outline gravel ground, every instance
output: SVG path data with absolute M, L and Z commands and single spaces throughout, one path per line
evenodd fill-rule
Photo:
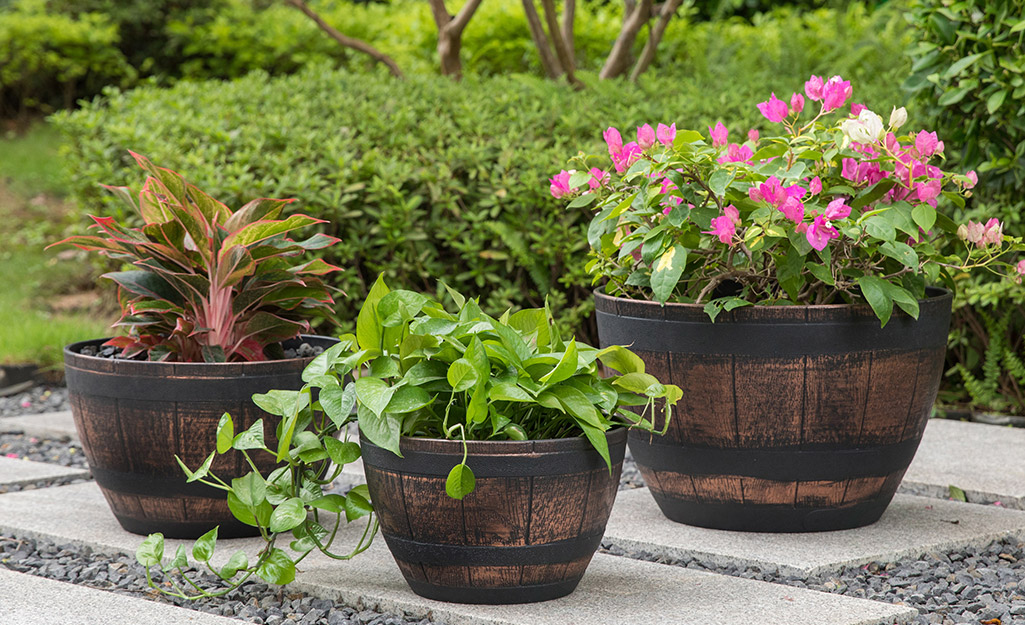
M 926 557 L 846 569 L 838 574 L 817 576 L 805 579 L 780 575 L 778 571 L 719 566 L 705 561 L 660 559 L 645 551 L 623 551 L 602 546 L 602 552 L 666 564 L 849 596 L 912 606 L 921 611 L 914 623 L 950 625 L 974 624 L 997 625 L 1025 624 L 1025 543 L 1007 539 L 977 550 L 931 554 Z M 241 589 L 221 599 L 190 602 L 162 597 L 147 587 L 143 570 L 130 556 L 107 557 L 82 548 L 0 536 L 0 565 L 15 570 L 172 603 L 265 625 L 427 625 L 430 620 L 410 620 L 400 616 L 361 610 L 299 594 L 283 595 L 280 589 L 260 583 L 248 583 Z M 79 447 L 63 442 L 0 433 L 0 453 L 71 466 L 84 466 L 84 455 Z M 59 388 L 36 388 L 22 394 L 0 399 L 0 417 L 66 409 L 66 394 Z M 640 488 L 643 481 L 628 451 L 619 488 Z

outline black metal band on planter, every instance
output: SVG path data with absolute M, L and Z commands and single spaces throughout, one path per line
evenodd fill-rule
M 220 378 L 186 378 L 126 376 L 122 374 L 89 371 L 67 366 L 65 372 L 67 383 L 86 390 L 85 393 L 92 396 L 135 400 L 150 400 L 156 397 L 186 397 L 192 401 L 223 401 L 265 392 L 269 388 L 282 388 L 295 385 L 294 376 L 271 375 L 267 376 L 250 376 L 228 379 Z
M 749 319 L 733 324 L 726 312 L 713 324 L 698 307 L 691 305 L 686 319 L 670 319 L 665 316 L 684 313 L 676 308 L 666 313 L 650 302 L 629 302 L 630 309 L 617 312 L 620 300 L 596 291 L 596 322 L 603 345 L 629 345 L 634 350 L 657 353 L 702 354 L 727 354 L 777 358 L 807 355 L 843 354 L 871 349 L 887 349 L 897 345 L 903 350 L 945 347 L 936 337 L 946 337 L 950 314 L 922 314 L 917 321 L 906 315 L 894 315 L 884 328 L 871 314 L 851 320 L 847 311 L 835 311 L 836 319 L 830 318 L 832 307 L 823 306 L 815 319 L 808 318 L 808 307 L 775 307 L 776 318 Z M 935 308 L 945 304 L 951 293 L 923 300 L 922 308 Z M 638 307 L 653 314 L 646 318 L 632 316 Z M 741 308 L 734 312 L 739 315 L 751 313 Z
M 653 496 L 665 516 L 674 521 L 693 526 L 735 531 L 774 532 L 786 533 L 849 529 L 873 523 L 884 511 L 893 495 L 870 499 L 856 504 L 829 509 L 819 508 L 814 509 L 773 504 L 765 505 L 746 503 L 711 503 L 687 501 L 665 497 L 653 491 Z
M 921 439 L 915 437 L 896 444 L 854 449 L 817 449 L 811 450 L 730 448 L 703 448 L 670 443 L 651 442 L 631 432 L 629 443 L 632 454 L 639 464 L 654 470 L 696 475 L 725 475 L 750 477 L 784 482 L 799 481 L 836 481 L 862 477 L 886 476 L 905 469 L 911 462 Z
M 141 476 L 136 473 L 127 473 L 111 470 L 96 466 L 91 466 L 90 471 L 99 486 L 120 493 L 127 493 L 152 497 L 196 497 L 221 500 L 226 496 L 224 491 L 199 482 L 187 483 L 184 474 L 174 477 Z
M 475 456 L 471 448 L 468 463 L 476 478 L 493 477 L 529 477 L 584 473 L 596 470 L 607 470 L 607 465 L 597 452 L 582 454 L 580 450 L 558 451 L 545 451 L 545 453 L 497 455 L 483 457 Z M 361 437 L 362 457 L 380 470 L 416 475 L 446 477 L 457 462 L 451 453 L 438 453 L 403 449 L 404 458 L 400 458 L 391 452 L 379 447 Z M 625 447 L 610 446 L 610 457 L 613 467 L 623 461 Z M 455 445 L 459 445 L 459 453 L 463 452 L 460 441 L 450 441 Z
M 424 543 L 386 534 L 384 536 L 393 556 L 400 561 L 433 565 L 488 566 L 506 566 L 545 565 L 572 561 L 591 556 L 599 547 L 603 534 L 599 533 L 560 541 L 536 545 L 502 546 L 453 545 L 434 543 Z
M 456 587 L 441 586 L 406 578 L 407 583 L 415 593 L 429 599 L 457 603 L 501 605 L 538 602 L 559 598 L 571 593 L 579 583 L 579 578 L 548 584 L 502 588 Z

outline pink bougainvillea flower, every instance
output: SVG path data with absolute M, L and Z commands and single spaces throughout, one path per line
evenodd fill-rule
M 645 124 L 637 128 L 637 144 L 643 149 L 649 149 L 656 141 L 656 134 L 652 127 L 648 124 Z
M 915 189 L 917 197 L 920 201 L 925 202 L 934 207 L 937 205 L 936 198 L 940 195 L 943 181 L 935 179 L 927 182 L 919 182 L 915 184 Z
M 839 76 L 832 76 L 823 86 L 822 92 L 823 100 L 823 112 L 828 112 L 842 107 L 853 94 L 853 90 L 849 81 L 845 81 Z
M 851 108 L 851 112 L 852 116 L 857 117 L 867 108 L 864 104 L 858 103 L 852 103 Z
M 806 237 L 810 245 L 815 249 L 819 251 L 823 250 L 828 244 L 830 240 L 839 237 L 839 232 L 834 228 L 824 216 L 820 215 L 815 217 L 814 222 L 810 225 L 803 224 Z
M 811 179 L 809 186 L 809 189 L 811 196 L 815 196 L 822 191 L 822 185 L 821 180 L 819 176 L 816 176 Z
M 856 181 L 858 177 L 858 160 L 851 158 L 844 158 L 842 161 L 841 176 L 846 179 L 852 181 Z
M 802 112 L 805 104 L 805 100 L 804 96 L 796 92 L 791 95 L 790 101 L 790 107 L 795 114 Z
M 589 171 L 591 178 L 588 182 L 589 187 L 591 191 L 594 191 L 601 187 L 605 186 L 610 181 L 610 173 L 598 168 L 591 168 Z
M 922 130 L 917 135 L 915 139 L 915 147 L 919 153 L 924 157 L 932 156 L 935 153 L 943 151 L 943 143 L 939 141 L 935 132 L 929 132 Z
M 614 127 L 610 127 L 604 131 L 603 136 L 607 144 L 611 156 L 622 152 L 623 148 L 622 138 L 618 130 Z
M 846 204 L 844 198 L 840 197 L 835 199 L 828 204 L 822 216 L 827 220 L 833 221 L 831 220 L 843 219 L 849 216 L 851 212 L 851 207 Z
M 747 134 L 748 140 L 753 143 L 757 143 L 760 137 L 759 131 L 756 129 L 750 129 Z
M 674 142 L 676 135 L 676 127 L 675 122 L 669 126 L 659 123 L 657 129 L 656 136 L 659 142 L 669 147 Z
M 788 197 L 794 197 L 798 199 L 802 199 L 807 192 L 806 188 L 798 184 L 794 184 L 786 187 L 784 189 Z
M 775 208 L 780 208 L 788 196 L 787 192 L 782 186 L 780 181 L 774 176 L 770 176 L 766 181 L 757 185 L 753 185 L 749 190 L 749 197 L 755 201 L 763 201 Z
M 710 136 L 712 140 L 713 147 L 720 147 L 728 145 L 728 130 L 721 122 L 717 122 L 714 128 L 713 127 L 709 127 Z
M 716 160 L 721 164 L 729 162 L 741 162 L 750 163 L 750 160 L 753 156 L 753 151 L 747 146 L 732 143 L 728 145 L 726 154 Z
M 966 224 L 959 227 L 957 233 L 959 238 L 973 244 L 982 246 L 993 245 L 1000 245 L 1003 240 L 1002 224 L 997 218 L 992 218 L 984 224 L 978 222 L 970 221 Z
M 1003 225 L 997 218 L 991 218 L 985 225 L 985 230 L 982 239 L 982 245 L 1000 245 L 1003 240 Z
M 664 206 L 663 215 L 668 215 L 674 206 L 678 206 L 683 202 L 683 198 L 673 195 L 668 195 L 660 204 Z M 670 192 L 678 189 L 677 185 L 671 181 L 668 177 L 662 179 L 660 191 L 663 194 L 669 194 Z
M 818 101 L 822 100 L 823 94 L 823 80 L 821 77 L 812 75 L 809 80 L 805 82 L 805 92 L 809 99 L 813 101 Z
M 640 159 L 644 151 L 635 141 L 627 144 L 623 147 L 621 152 L 612 154 L 612 159 L 617 173 L 623 173 L 638 160 Z
M 785 217 L 796 224 L 802 223 L 805 213 L 805 208 L 803 203 L 797 197 L 789 196 L 779 208 Z
M 573 191 L 569 184 L 570 176 L 574 173 L 574 170 L 562 170 L 560 173 L 550 179 L 550 193 L 555 198 L 561 198 L 569 194 Z
M 776 123 L 783 121 L 788 113 L 787 103 L 777 98 L 773 91 L 769 100 L 765 102 L 758 103 L 756 108 L 770 121 Z
M 1018 278 L 1019 282 L 1024 275 L 1025 277 L 1025 259 L 1021 259 L 1015 266 L 1015 271 L 1019 274 Z
M 716 235 L 722 243 L 732 246 L 736 244 L 734 240 L 736 233 L 736 228 L 740 223 L 739 212 L 732 204 L 723 209 L 724 215 L 711 219 L 711 224 L 712 230 L 703 232 L 703 233 Z
M 977 185 L 978 181 L 978 176 L 975 170 L 970 170 L 966 175 L 968 182 L 964 184 L 964 189 L 972 189 Z

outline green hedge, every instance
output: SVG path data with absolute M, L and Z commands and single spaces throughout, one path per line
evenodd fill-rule
M 233 205 L 255 196 L 298 196 L 297 208 L 328 220 L 343 242 L 330 250 L 331 260 L 346 268 L 336 283 L 351 296 L 342 302 L 341 317 L 350 321 L 377 273 L 385 271 L 391 284 L 431 291 L 442 277 L 465 293 L 481 293 L 489 311 L 498 312 L 511 305 L 542 305 L 547 296 L 565 323 L 592 341 L 590 281 L 585 272 L 587 210 L 571 210 L 549 196 L 548 181 L 577 150 L 601 148 L 601 130 L 612 124 L 626 130 L 645 122 L 665 122 L 699 129 L 725 119 L 736 137 L 766 124 L 754 105 L 773 90 L 782 94 L 802 85 L 809 73 L 841 74 L 854 81 L 856 98 L 883 111 L 900 104 L 892 87 L 906 68 L 892 62 L 894 52 L 908 43 L 897 35 L 874 47 L 839 58 L 824 56 L 823 36 L 857 51 L 880 15 L 826 12 L 826 22 L 787 13 L 756 27 L 733 23 L 691 31 L 694 44 L 672 71 L 659 70 L 646 75 L 640 86 L 598 80 L 585 72 L 589 87 L 581 91 L 529 76 L 468 77 L 461 83 L 422 74 L 401 82 L 379 73 L 351 73 L 319 64 L 294 75 L 272 78 L 262 72 L 231 82 L 181 82 L 169 89 L 147 87 L 128 92 L 108 91 L 106 98 L 54 119 L 71 140 L 68 163 L 76 200 L 89 212 L 116 213 L 121 208 L 106 200 L 97 182 L 139 185 L 129 148 L 183 173 L 200 186 Z M 858 28 L 827 31 L 855 21 Z

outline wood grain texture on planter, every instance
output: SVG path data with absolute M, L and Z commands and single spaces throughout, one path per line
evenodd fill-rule
M 700 306 L 633 301 L 595 293 L 600 345 L 629 344 L 645 363 L 647 371 L 665 383 L 678 384 L 684 392 L 665 438 L 632 431 L 629 444 L 649 488 L 666 516 L 680 522 L 712 528 L 757 531 L 811 531 L 856 527 L 877 521 L 892 498 L 918 446 L 938 390 L 944 359 L 952 295 L 935 289 L 922 301 L 919 321 L 897 311 L 884 329 L 866 305 L 745 307 L 722 313 L 712 324 Z
M 607 434 L 613 465 L 611 471 L 586 439 L 574 438 L 539 441 L 470 441 L 468 464 L 476 476 L 476 489 L 462 500 L 451 499 L 444 490 L 448 471 L 463 458 L 461 441 L 407 438 L 401 440 L 402 459 L 362 438 L 363 460 L 372 501 L 381 523 L 381 531 L 399 567 L 413 591 L 428 598 L 465 603 L 517 603 L 548 600 L 569 594 L 577 585 L 600 542 L 615 498 L 626 445 L 626 429 L 616 429 Z
M 224 491 L 196 483 L 189 484 L 174 455 L 180 457 L 192 470 L 199 467 L 216 446 L 215 435 L 218 421 L 225 412 L 231 413 L 237 432 L 250 428 L 258 419 L 264 419 L 264 438 L 273 449 L 277 419 L 260 410 L 251 401 L 252 395 L 275 389 L 300 389 L 302 371 L 312 358 L 245 363 L 168 363 L 101 358 L 79 354 L 82 346 L 102 344 L 103 339 L 73 344 L 65 348 L 65 369 L 72 414 L 92 473 L 119 523 L 128 531 L 139 534 L 162 532 L 166 537 L 195 538 L 220 524 L 219 537 L 255 536 L 259 531 L 236 520 L 228 508 Z M 231 452 L 216 457 L 210 470 L 226 482 L 251 471 L 241 453 Z M 250 454 L 265 475 L 275 468 L 274 457 L 263 452 Z M 303 337 L 304 341 L 327 348 L 335 340 L 322 337 Z

